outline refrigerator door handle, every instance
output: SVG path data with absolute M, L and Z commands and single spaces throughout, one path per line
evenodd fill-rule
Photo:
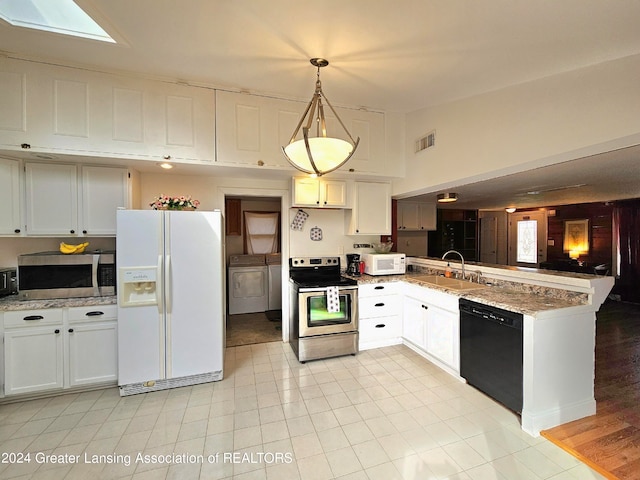
M 165 298 L 166 312 L 171 314 L 172 308 L 172 284 L 171 279 L 172 281 L 171 274 L 171 255 L 166 255 L 165 264 L 165 273 L 164 277 L 165 281 Z
M 163 260 L 162 255 L 158 255 L 158 258 L 156 270 L 156 281 L 155 298 L 158 311 L 159 315 L 163 313 L 162 297 L 161 298 L 163 288 L 162 287 L 162 280 Z

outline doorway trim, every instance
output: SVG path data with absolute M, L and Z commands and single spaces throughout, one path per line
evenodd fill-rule
M 288 261 L 290 248 L 289 243 L 289 235 L 284 233 L 288 231 L 289 210 L 291 202 L 289 190 L 279 189 L 238 187 L 226 186 L 219 186 L 217 189 L 217 204 L 221 205 L 221 209 L 224 215 L 224 210 L 225 200 L 227 196 L 260 197 L 279 197 L 281 201 L 281 206 L 280 225 L 282 234 L 280 239 L 281 245 L 282 269 L 281 268 L 282 294 L 282 341 L 288 343 L 289 341 L 289 324 L 288 320 L 290 311 L 288 290 L 289 268 Z

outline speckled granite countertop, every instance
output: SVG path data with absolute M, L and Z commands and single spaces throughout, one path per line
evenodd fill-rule
M 0 312 L 7 311 L 14 311 L 40 309 L 54 308 L 77 307 L 104 305 L 115 305 L 117 302 L 117 296 L 90 297 L 61 299 L 37 300 L 28 300 L 22 301 L 17 298 L 18 297 L 14 295 L 0 298 Z
M 417 277 L 424 276 L 428 272 L 416 272 L 402 275 L 371 276 L 366 274 L 359 277 L 350 277 L 357 280 L 358 284 L 379 283 L 402 281 L 445 292 L 463 298 L 507 310 L 529 315 L 535 315 L 540 312 L 548 311 L 583 305 L 588 305 L 588 297 L 584 294 L 568 291 L 544 288 L 538 288 L 528 285 L 509 284 L 505 282 L 500 282 L 496 285 L 487 285 L 483 288 L 461 291 L 420 281 Z M 493 282 L 490 278 L 485 282 Z

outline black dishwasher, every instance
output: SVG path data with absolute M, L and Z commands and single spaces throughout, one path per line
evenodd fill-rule
M 523 315 L 460 298 L 460 374 L 471 385 L 482 391 L 515 412 L 521 413 L 523 400 Z

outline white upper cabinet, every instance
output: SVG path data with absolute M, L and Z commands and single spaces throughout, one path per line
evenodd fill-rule
M 216 135 L 217 147 L 217 163 L 259 167 L 293 169 L 284 156 L 281 148 L 287 145 L 307 106 L 306 102 L 278 99 L 248 94 L 222 91 L 216 92 L 217 129 Z M 336 111 L 354 139 L 360 138 L 359 145 L 350 160 L 338 170 L 366 174 L 385 174 L 385 152 L 384 117 L 382 113 L 336 107 Z M 325 114 L 328 135 L 350 141 L 329 107 L 325 106 Z M 302 138 L 302 129 L 297 138 Z
M 351 135 L 354 141 L 359 138 L 359 143 L 350 160 L 339 170 L 346 170 L 352 172 L 366 174 L 377 174 L 382 175 L 386 173 L 385 160 L 385 129 L 384 114 L 376 112 L 335 107 L 337 113 Z M 325 112 L 328 134 L 347 141 L 350 140 L 329 108 L 325 107 Z
M 94 166 L 81 166 L 81 196 L 82 200 L 80 203 L 81 235 L 105 235 L 110 236 L 116 234 L 116 211 L 120 208 L 127 208 L 129 195 L 128 184 L 128 169 Z
M 369 182 L 354 182 L 354 196 L 352 205 L 352 209 L 347 216 L 348 222 L 348 235 L 387 235 L 391 233 L 391 187 L 389 183 Z
M 327 180 L 308 177 L 297 177 L 293 179 L 293 206 L 300 207 L 341 208 L 347 207 L 347 182 L 342 180 Z
M 78 231 L 78 206 L 76 165 L 36 163 L 27 163 L 25 167 L 26 193 L 26 209 L 27 235 L 76 235 Z
M 28 149 L 39 152 L 64 153 L 98 156 L 117 156 L 153 160 L 169 159 L 211 162 L 215 159 L 215 90 L 137 79 L 66 67 L 61 67 L 16 60 L 0 59 L 0 105 L 7 105 L 0 112 L 0 147 L 12 150 Z
M 20 211 L 20 165 L 18 161 L 0 158 L 0 204 L 3 206 L 0 210 L 0 235 L 19 235 L 22 230 L 22 225 Z
M 110 236 L 116 234 L 116 210 L 121 207 L 127 208 L 129 195 L 128 188 L 128 169 L 111 167 L 83 166 L 65 164 L 25 163 L 26 204 L 26 234 L 48 236 L 58 235 L 73 236 Z
M 435 204 L 398 201 L 397 206 L 397 226 L 398 230 L 408 231 L 427 230 L 436 230 L 436 208 Z
M 254 95 L 222 91 L 216 91 L 216 102 L 217 128 L 216 136 L 217 148 L 217 163 L 294 170 L 285 158 L 282 148 L 287 145 L 304 111 L 305 103 Z

